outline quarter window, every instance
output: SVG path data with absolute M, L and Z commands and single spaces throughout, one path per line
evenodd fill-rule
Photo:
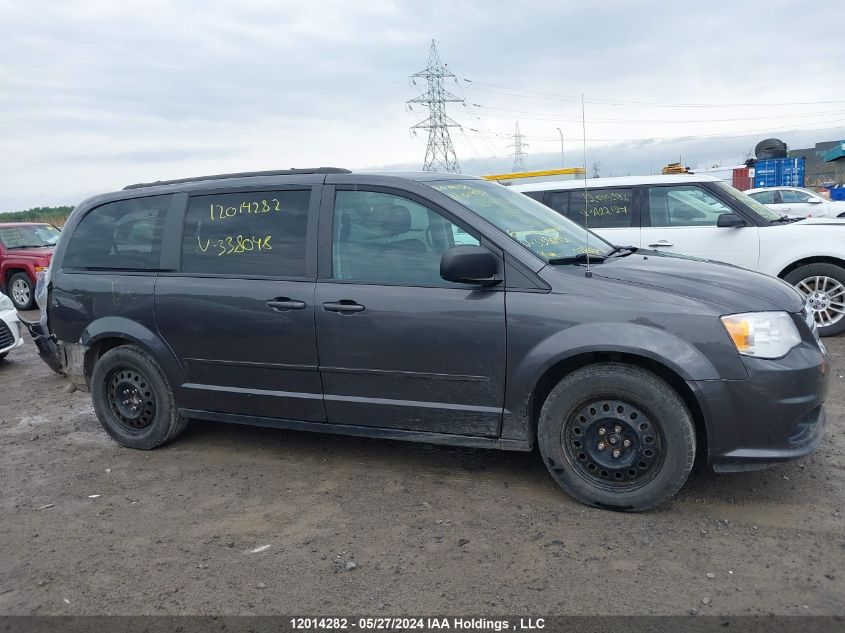
M 670 186 L 666 187 L 650 187 L 649 192 L 649 214 L 652 227 L 693 226 L 716 226 L 720 215 L 734 212 L 729 207 L 705 190 L 695 186 Z
M 632 188 L 613 188 L 590 190 L 586 192 L 573 190 L 570 194 L 568 217 L 579 224 L 590 229 L 619 228 L 632 227 Z
M 305 277 L 306 273 L 306 238 L 311 192 L 307 190 L 275 191 L 215 194 L 190 197 L 186 218 L 182 251 L 182 272 L 243 276 Z
M 479 245 L 478 239 L 434 211 L 406 198 L 384 193 L 360 191 L 337 191 L 335 201 L 332 253 L 333 278 L 370 282 L 397 283 L 412 285 L 449 285 L 440 276 L 439 270 L 442 253 L 455 245 Z
M 124 200 L 105 204 L 94 209 L 84 216 L 74 231 L 61 264 L 68 268 L 138 270 L 154 270 L 160 267 L 161 244 L 164 221 L 171 199 L 170 195 Z

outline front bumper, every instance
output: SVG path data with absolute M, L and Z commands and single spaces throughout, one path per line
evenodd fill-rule
M 17 314 L 15 310 L 5 310 L 0 312 L 0 354 L 4 354 L 19 347 L 25 343 L 20 332 L 20 323 Z
M 748 379 L 696 381 L 690 383 L 701 407 L 707 429 L 707 445 L 709 460 L 714 470 L 724 472 L 751 470 L 802 457 L 811 453 L 820 445 L 824 432 L 826 418 L 823 405 L 828 391 L 831 369 L 828 355 L 813 341 L 804 341 L 781 359 L 770 360 L 742 357 L 748 372 Z

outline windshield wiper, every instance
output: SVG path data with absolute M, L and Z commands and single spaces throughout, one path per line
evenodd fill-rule
M 548 259 L 548 264 L 553 265 L 560 265 L 577 263 L 600 262 L 604 261 L 607 257 L 603 255 L 593 254 L 579 253 L 572 256 Z
M 607 253 L 605 257 L 611 257 L 613 256 L 624 257 L 634 253 L 638 250 L 638 247 L 630 246 L 615 246 Z
M 10 250 L 14 249 L 31 248 L 40 248 L 50 246 L 53 244 L 22 244 L 24 245 L 19 245 L 7 247 Z
M 773 220 L 770 222 L 775 223 L 790 223 L 795 222 L 803 218 L 791 218 L 787 216 L 783 215 L 785 216 L 782 216 L 776 220 Z

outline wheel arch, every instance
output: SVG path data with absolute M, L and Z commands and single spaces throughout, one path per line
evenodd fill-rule
M 823 263 L 835 265 L 845 269 L 845 260 L 833 256 L 822 255 L 818 256 L 815 256 L 803 258 L 790 264 L 781 270 L 776 276 L 783 279 L 789 274 L 802 266 L 818 263 Z
M 623 363 L 650 371 L 666 381 L 680 396 L 690 411 L 694 422 L 697 445 L 697 456 L 708 456 L 707 427 L 704 412 L 695 394 L 683 376 L 674 368 L 654 358 L 631 352 L 599 351 L 591 351 L 577 354 L 564 358 L 547 368 L 536 384 L 529 403 L 529 410 L 531 429 L 531 441 L 536 442 L 540 412 L 547 397 L 551 391 L 563 378 L 581 368 L 594 364 L 609 362 Z
M 79 342 L 85 351 L 83 369 L 86 382 L 90 382 L 90 377 L 97 360 L 110 350 L 123 345 L 135 345 L 150 355 L 161 368 L 173 389 L 178 388 L 184 381 L 184 372 L 180 362 L 167 344 L 154 332 L 136 321 L 120 317 L 106 317 L 92 322 L 81 334 Z
M 9 288 L 9 285 L 13 276 L 19 273 L 24 273 L 30 281 L 30 283 L 33 283 L 30 273 L 25 267 L 17 263 L 13 263 L 4 269 L 2 278 L 3 286 L 8 292 Z

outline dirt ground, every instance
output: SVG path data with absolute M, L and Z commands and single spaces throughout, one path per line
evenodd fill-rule
M 124 449 L 112 442 L 97 422 L 87 393 L 66 393 L 66 383 L 41 362 L 31 341 L 0 365 L 0 614 L 469 614 L 845 614 L 845 532 L 842 515 L 845 496 L 845 337 L 827 340 L 834 362 L 828 433 L 819 451 L 805 460 L 754 473 L 723 475 L 698 470 L 674 501 L 654 513 L 627 515 L 587 508 L 569 499 L 554 485 L 536 454 L 505 453 L 192 422 L 184 435 L 170 446 L 149 453 Z

